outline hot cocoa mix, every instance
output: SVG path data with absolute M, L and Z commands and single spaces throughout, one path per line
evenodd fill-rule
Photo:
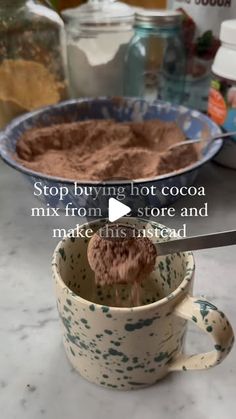
M 91 238 L 88 247 L 88 260 L 91 268 L 95 273 L 95 281 L 102 285 L 106 285 L 122 283 L 129 283 L 140 282 L 145 279 L 147 275 L 153 271 L 155 265 L 156 255 L 156 249 L 153 243 L 147 237 L 134 237 L 126 235 L 125 237 L 107 238 L 102 237 L 101 230 Z M 115 230 L 122 229 L 122 231 L 133 230 L 132 227 L 117 225 L 109 228 Z
M 40 172 L 48 175 L 75 180 L 106 180 L 116 178 L 133 179 L 154 177 L 181 169 L 193 163 L 198 160 L 198 154 L 196 148 L 192 145 L 172 150 L 167 150 L 170 146 L 184 140 L 185 136 L 176 123 L 153 120 L 142 122 L 129 122 L 121 123 L 110 120 L 89 120 L 85 121 L 60 124 L 28 130 L 20 139 L 17 145 L 17 159 L 26 167 L 36 172 Z

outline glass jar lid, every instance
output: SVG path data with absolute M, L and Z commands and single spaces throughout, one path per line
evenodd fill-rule
M 147 26 L 172 27 L 180 24 L 182 19 L 182 15 L 181 12 L 170 10 L 148 9 L 141 9 L 135 12 L 135 26 Z
M 75 8 L 65 10 L 61 13 L 63 17 L 67 23 L 71 20 L 79 22 L 80 25 L 93 26 L 100 26 L 107 25 L 120 24 L 123 22 L 133 22 L 134 14 L 134 9 L 124 3 L 113 0 L 89 0 L 87 3 Z

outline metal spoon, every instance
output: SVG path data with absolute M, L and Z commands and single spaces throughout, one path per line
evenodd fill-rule
M 172 150 L 178 147 L 184 146 L 184 145 L 201 143 L 202 142 L 206 143 L 207 147 L 209 147 L 214 141 L 218 139 L 225 138 L 233 136 L 236 136 L 236 131 L 231 131 L 233 132 L 220 133 L 207 139 L 203 139 L 201 138 L 197 139 L 185 140 L 170 146 L 168 149 L 168 150 Z
M 161 241 L 153 242 L 155 244 L 157 256 L 168 255 L 168 254 L 196 250 L 221 247 L 225 246 L 236 245 L 236 230 L 227 231 L 207 234 L 183 238 L 176 238 L 172 240 L 165 241 Z M 123 228 L 125 232 L 125 238 L 131 238 L 140 237 L 138 230 L 134 227 L 130 225 L 120 224 L 112 224 L 107 226 L 112 230 L 109 231 L 117 231 L 122 228 Z M 120 240 L 124 239 L 124 236 L 117 235 L 112 238 L 110 237 L 106 237 L 103 231 L 103 229 L 105 233 L 104 226 L 100 231 L 104 240 Z
M 236 245 L 236 230 L 231 230 L 233 231 L 228 231 L 208 234 L 172 240 L 160 242 L 155 243 L 157 251 L 157 255 L 160 256 L 176 253 L 188 251 L 204 249 L 221 247 L 226 246 Z

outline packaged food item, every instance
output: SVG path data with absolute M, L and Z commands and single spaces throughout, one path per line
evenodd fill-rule
M 187 68 L 185 88 L 185 105 L 203 111 L 207 111 L 208 95 L 210 85 L 212 64 L 216 53 L 220 45 L 219 34 L 221 22 L 228 19 L 236 18 L 236 0 L 174 0 L 173 7 L 182 11 L 184 17 L 183 22 L 184 36 L 187 55 Z
M 42 106 L 54 104 L 67 97 L 67 83 L 65 71 L 66 60 L 65 49 L 65 35 L 63 22 L 57 13 L 50 9 L 33 1 L 23 0 L 0 0 L 0 116 L 0 128 L 7 124 L 10 120 L 21 113 L 34 110 Z
M 212 78 L 208 104 L 208 112 L 211 118 L 217 123 L 226 131 L 236 131 L 236 19 L 234 20 L 229 20 L 222 23 L 220 37 L 222 44 L 216 55 L 212 68 Z M 236 136 L 224 141 L 223 149 L 217 157 L 217 161 L 229 167 L 236 168 Z

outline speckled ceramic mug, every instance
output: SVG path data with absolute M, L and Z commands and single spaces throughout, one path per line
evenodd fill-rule
M 56 248 L 53 257 L 53 278 L 55 286 L 58 310 L 62 325 L 65 350 L 72 365 L 83 377 L 97 384 L 110 388 L 125 390 L 135 389 L 153 384 L 172 371 L 208 369 L 222 362 L 232 348 L 234 338 L 232 328 L 224 313 L 211 303 L 202 298 L 192 297 L 195 265 L 192 253 L 185 253 L 157 258 L 155 270 L 142 284 L 142 305 L 134 308 L 112 306 L 114 299 L 114 287 L 100 287 L 95 285 L 94 274 L 88 265 L 87 256 L 88 239 L 80 238 L 68 238 L 61 241 Z M 187 355 L 182 352 L 188 319 L 208 334 L 212 341 L 213 348 L 211 352 L 194 355 Z M 130 218 L 123 218 L 122 223 L 132 224 L 139 228 L 164 228 L 160 224 Z M 119 291 L 124 306 L 129 297 L 129 289 L 121 286 Z M 88 223 L 87 226 L 95 231 L 104 224 L 104 220 Z

